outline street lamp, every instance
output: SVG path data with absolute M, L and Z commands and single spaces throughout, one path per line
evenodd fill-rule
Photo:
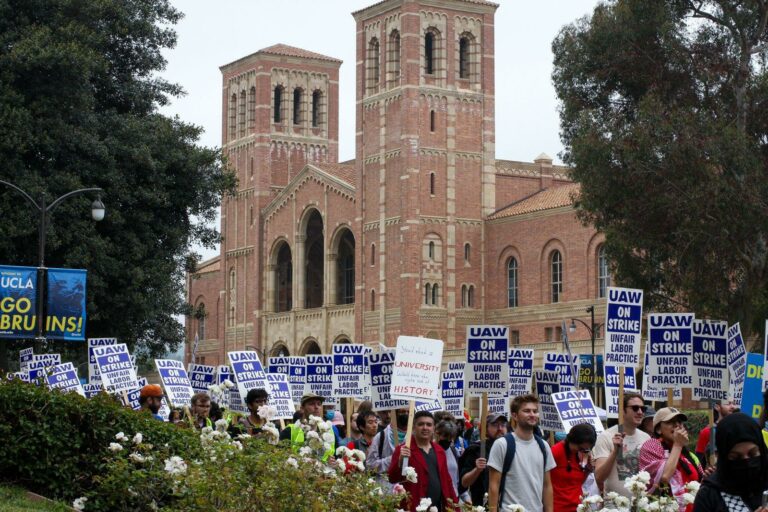
M 596 367 L 595 341 L 598 329 L 604 324 L 595 325 L 595 313 L 594 304 L 586 308 L 586 312 L 591 313 L 591 323 L 590 325 L 579 319 L 572 318 L 569 328 L 569 331 L 572 335 L 576 330 L 576 321 L 581 324 L 589 331 L 591 340 L 591 347 L 592 359 L 591 363 L 592 377 L 592 394 L 594 398 L 597 390 L 596 379 L 597 381 Z
M 36 311 L 38 334 L 35 339 L 36 342 L 46 342 L 44 319 L 45 282 L 47 271 L 45 263 L 46 232 L 49 224 L 52 211 L 62 202 L 70 197 L 89 192 L 102 193 L 102 188 L 87 188 L 71 191 L 59 197 L 50 204 L 46 204 L 45 195 L 41 194 L 39 201 L 35 201 L 26 191 L 11 183 L 0 180 L 0 184 L 9 187 L 21 194 L 37 211 L 39 216 L 38 225 L 38 264 L 37 268 L 38 278 L 37 306 Z M 91 215 L 94 221 L 103 221 L 106 211 L 100 195 L 91 203 Z

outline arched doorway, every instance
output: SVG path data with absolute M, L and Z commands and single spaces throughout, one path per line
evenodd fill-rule
M 301 351 L 302 356 L 311 355 L 319 355 L 322 353 L 318 344 L 316 340 L 312 339 L 307 339 L 303 344 Z
M 323 221 L 318 211 L 314 210 L 310 215 L 306 227 L 306 236 L 305 299 L 305 309 L 321 307 L 323 303 L 324 267 L 324 252 Z
M 275 266 L 275 300 L 274 309 L 277 313 L 292 310 L 293 266 L 291 250 L 287 242 L 282 242 L 277 253 L 277 260 Z
M 337 250 L 336 273 L 336 304 L 353 304 L 355 300 L 355 241 L 351 231 L 346 228 L 339 239 Z

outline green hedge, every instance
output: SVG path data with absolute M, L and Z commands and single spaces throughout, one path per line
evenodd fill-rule
M 686 415 L 688 419 L 686 423 L 686 427 L 689 437 L 688 447 L 691 452 L 695 452 L 696 444 L 701 430 L 707 426 L 709 422 L 708 415 L 708 411 L 698 409 L 700 410 L 687 410 L 683 411 Z
M 93 489 L 95 476 L 105 472 L 107 448 L 117 432 L 143 432 L 159 443 L 167 443 L 184 454 L 200 444 L 193 441 L 196 433 L 154 420 L 148 413 L 139 413 L 125 408 L 111 396 L 102 394 L 88 400 L 74 393 L 65 393 L 18 381 L 8 382 L 3 378 L 0 392 L 0 481 L 16 484 L 47 497 L 64 499 L 69 502 Z

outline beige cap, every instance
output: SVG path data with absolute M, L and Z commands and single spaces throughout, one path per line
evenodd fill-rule
M 655 429 L 658 424 L 662 422 L 666 422 L 678 418 L 682 421 L 687 421 L 687 416 L 677 409 L 673 407 L 666 407 L 657 411 L 653 419 L 653 428 Z

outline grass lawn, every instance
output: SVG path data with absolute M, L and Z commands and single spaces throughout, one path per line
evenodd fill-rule
M 0 509 L 4 512 L 71 512 L 71 508 L 59 503 L 53 503 L 45 501 L 34 501 L 27 497 L 27 492 L 21 488 L 4 485 L 0 485 Z

